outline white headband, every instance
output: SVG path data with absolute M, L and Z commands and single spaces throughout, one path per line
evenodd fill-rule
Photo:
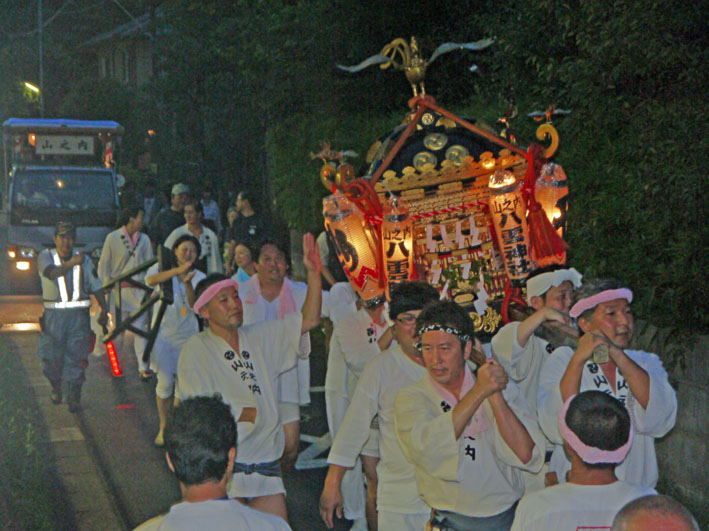
M 567 269 L 562 269 L 538 275 L 529 279 L 526 284 L 527 292 L 527 302 L 531 305 L 531 298 L 535 296 L 541 296 L 547 292 L 550 288 L 559 286 L 566 281 L 570 281 L 575 288 L 581 287 L 582 276 L 574 267 Z

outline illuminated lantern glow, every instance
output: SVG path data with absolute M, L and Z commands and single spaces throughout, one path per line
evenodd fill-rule
M 535 184 L 535 199 L 540 203 L 548 218 L 560 236 L 565 237 L 566 215 L 568 208 L 568 194 L 567 177 L 561 165 L 551 162 L 543 165 Z
M 367 223 L 362 212 L 340 192 L 323 199 L 323 213 L 325 220 L 325 228 L 335 247 L 339 261 L 343 268 L 352 286 L 364 301 L 383 295 L 384 289 L 380 284 L 380 277 L 377 263 L 379 252 L 377 230 Z
M 506 271 L 513 285 L 521 285 L 532 270 L 532 262 L 530 256 L 529 234 L 526 218 L 526 205 L 518 186 L 514 174 L 508 171 L 498 170 L 490 177 L 489 186 L 490 195 L 489 205 L 499 244 L 504 260 Z
M 389 298 L 389 291 L 392 285 L 402 281 L 410 279 L 413 272 L 413 219 L 410 215 L 408 207 L 404 201 L 395 197 L 388 200 L 384 206 L 384 219 L 382 225 L 382 246 L 383 260 L 387 281 L 387 298 Z
M 565 234 L 568 205 L 568 194 L 567 177 L 561 165 L 550 162 L 543 165 L 536 181 L 534 194 L 535 198 L 541 205 L 549 220 L 560 236 L 564 238 Z M 537 260 L 537 266 L 542 267 L 554 264 L 566 264 L 566 251 L 558 255 L 554 255 Z

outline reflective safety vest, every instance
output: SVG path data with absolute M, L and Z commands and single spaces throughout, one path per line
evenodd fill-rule
M 73 291 L 71 300 L 69 300 L 68 291 L 65 277 L 61 276 L 56 279 L 60 294 L 61 302 L 44 302 L 44 307 L 52 309 L 64 309 L 87 308 L 91 307 L 91 302 L 89 298 L 84 299 L 80 299 L 81 265 L 77 265 L 72 268 Z M 61 266 L 62 263 L 56 249 L 50 250 L 55 266 Z

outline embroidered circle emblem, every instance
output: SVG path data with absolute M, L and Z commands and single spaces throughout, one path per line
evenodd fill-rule
M 248 360 L 250 358 L 250 354 L 246 351 L 242 351 L 241 355 L 243 359 Z
M 225 352 L 224 356 L 226 360 L 233 360 L 235 357 L 235 352 L 230 350 Z
M 556 346 L 550 343 L 548 343 L 545 348 L 546 348 L 547 353 L 552 353 L 556 348 Z
M 444 413 L 449 411 L 452 409 L 450 405 L 445 401 L 441 401 L 440 406 L 442 410 Z

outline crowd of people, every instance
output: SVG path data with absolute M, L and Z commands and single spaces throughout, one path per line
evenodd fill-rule
M 695 519 L 679 503 L 654 491 L 659 476 L 654 443 L 675 425 L 677 398 L 657 355 L 629 348 L 633 337 L 632 290 L 615 279 L 585 279 L 574 268 L 558 267 L 537 270 L 527 281 L 528 318 L 502 326 L 489 344 L 480 344 L 468 312 L 453 302 L 439 300 L 438 290 L 423 282 L 405 281 L 391 287 L 389 299 L 360 300 L 331 259 L 332 249 L 325 236 L 305 235 L 302 242 L 306 282 L 291 281 L 288 247 L 270 234 L 265 218 L 255 211 L 246 193 L 240 193 L 224 219 L 208 191 L 199 200 L 190 196 L 187 185 L 173 185 L 170 204 L 157 211 L 153 196 L 124 210 L 119 228 L 108 236 L 95 274 L 91 261 L 73 249 L 75 228 L 66 222 L 56 225 L 55 246 L 38 257 L 45 305 L 39 351 L 55 404 L 62 403 L 62 380 L 67 383 L 70 411 L 78 411 L 88 351 L 90 293 L 101 305 L 100 323 L 116 310 L 114 294 L 104 293 L 100 286 L 152 258 L 157 243 L 172 251 L 171 263 L 161 271 L 156 264 L 139 278 L 152 288 L 170 281 L 174 299 L 165 312 L 148 365 L 143 359 L 144 341 L 134 340 L 140 378 L 147 381 L 157 374 L 156 401 L 160 423 L 154 444 L 165 447 L 167 462 L 180 484 L 183 501 L 139 529 L 289 529 L 283 473 L 295 463 L 300 439 L 300 407 L 310 402 L 309 332 L 324 320 L 331 321 L 325 387 L 327 419 L 332 442 L 319 508 L 325 526 L 332 527 L 336 517 L 352 520 L 352 529 L 410 530 L 649 529 L 698 529 Z M 129 283 L 121 286 L 121 310 L 129 314 L 140 305 L 140 290 Z M 577 329 L 579 338 L 573 347 L 555 345 L 548 331 L 560 326 Z M 118 341 L 119 354 L 125 355 L 124 341 Z

